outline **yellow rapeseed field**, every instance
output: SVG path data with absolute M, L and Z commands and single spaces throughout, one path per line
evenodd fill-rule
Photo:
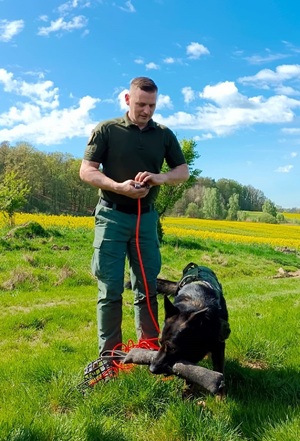
M 293 220 L 300 222 L 300 213 L 284 213 L 284 216 L 286 219 Z
M 222 221 L 198 219 L 180 218 L 165 218 L 163 222 L 163 226 L 165 234 L 180 237 L 190 237 L 196 239 L 213 239 L 219 241 L 227 242 L 248 243 L 265 244 L 277 247 L 286 247 L 296 249 L 300 249 L 300 225 L 284 224 L 270 224 L 254 222 L 244 222 Z
M 165 217 L 162 223 L 165 235 L 179 237 L 189 237 L 196 240 L 209 239 L 226 242 L 265 244 L 276 247 L 286 247 L 296 249 L 300 249 L 300 225 L 286 224 L 270 224 L 254 222 L 245 222 L 223 221 L 199 219 Z M 36 221 L 45 228 L 50 227 L 85 228 L 89 229 L 94 227 L 94 219 L 92 216 L 82 217 L 78 217 L 66 215 L 51 215 L 39 214 L 17 213 L 15 218 L 16 226 L 31 221 Z M 0 215 L 0 227 L 4 227 L 4 218 Z M 294 220 L 297 215 L 293 214 Z

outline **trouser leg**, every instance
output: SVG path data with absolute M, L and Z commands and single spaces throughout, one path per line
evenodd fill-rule
M 113 349 L 122 343 L 122 298 L 112 301 L 108 300 L 106 287 L 103 288 L 104 285 L 100 282 L 98 282 L 99 292 L 98 290 L 97 313 L 98 333 L 98 337 L 99 353 L 103 353 L 104 351 Z
M 122 295 L 124 288 L 124 274 L 127 243 L 129 239 L 128 232 L 130 230 L 118 213 L 114 210 L 97 207 L 94 247 L 94 252 L 92 262 L 92 271 L 98 280 L 97 322 L 98 328 L 98 333 L 99 355 L 107 350 L 111 350 L 122 343 Z
M 98 334 L 99 354 L 100 354 L 107 350 L 112 350 L 118 345 L 122 343 L 122 332 L 121 328 L 122 324 L 122 299 L 124 272 L 124 265 L 120 261 L 119 270 L 115 264 L 109 265 L 109 261 L 104 256 L 102 247 L 99 249 L 95 249 L 94 252 L 92 267 L 95 275 L 98 275 L 97 323 L 98 327 Z M 123 276 L 118 280 L 110 279 L 110 272 L 112 269 Z
M 136 332 L 138 340 L 157 338 L 159 333 L 158 316 L 157 291 L 157 285 L 156 280 L 161 268 L 161 258 L 159 246 L 159 242 L 157 236 L 157 225 L 158 215 L 156 211 L 141 215 L 139 238 L 139 244 L 148 291 L 149 299 L 147 303 L 146 288 L 143 279 L 140 264 L 138 257 L 135 238 L 131 238 L 128 254 L 132 287 L 134 294 L 134 305 Z

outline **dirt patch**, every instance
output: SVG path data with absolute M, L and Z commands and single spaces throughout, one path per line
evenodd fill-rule
M 278 273 L 274 276 L 271 278 L 286 278 L 290 277 L 295 278 L 300 278 L 300 270 L 292 271 L 287 271 L 282 268 L 279 268 L 278 271 Z
M 246 361 L 241 364 L 244 366 L 253 369 L 259 370 L 263 370 L 267 369 L 268 366 L 266 362 L 260 361 L 252 361 L 254 362 L 248 361 Z

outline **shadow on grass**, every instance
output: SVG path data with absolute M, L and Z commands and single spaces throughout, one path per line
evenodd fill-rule
M 270 424 L 274 427 L 284 421 L 292 420 L 294 416 L 299 410 L 300 390 L 299 371 L 291 368 L 276 368 L 270 367 L 262 369 L 257 367 L 242 366 L 237 360 L 227 360 L 226 365 L 226 384 L 229 398 L 239 405 L 232 408 L 232 422 L 236 427 L 239 426 L 244 435 L 253 439 L 259 440 Z M 252 432 L 255 426 L 255 434 Z

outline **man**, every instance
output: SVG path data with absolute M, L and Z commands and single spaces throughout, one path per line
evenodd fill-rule
M 171 130 L 153 121 L 152 116 L 156 107 L 158 87 L 150 78 L 139 77 L 132 80 L 129 91 L 124 98 L 130 110 L 122 117 L 101 122 L 94 129 L 88 142 L 80 170 L 80 176 L 82 180 L 100 189 L 100 199 L 95 210 L 95 223 L 94 252 L 92 262 L 92 270 L 98 281 L 98 296 L 97 311 L 99 354 L 113 349 L 122 342 L 121 324 L 122 320 L 122 295 L 124 288 L 124 280 L 125 258 L 128 257 L 131 281 L 134 298 L 135 324 L 138 340 L 158 338 L 157 316 L 156 280 L 161 268 L 161 259 L 157 234 L 158 215 L 153 205 L 159 191 L 159 186 L 164 184 L 175 185 L 188 180 L 189 171 L 177 139 Z M 139 246 L 147 282 L 151 310 L 156 322 L 151 317 L 148 308 L 141 268 L 137 252 L 135 232 L 136 233 L 138 200 L 140 200 L 141 214 L 139 233 Z M 164 158 L 171 170 L 165 173 L 160 173 Z

